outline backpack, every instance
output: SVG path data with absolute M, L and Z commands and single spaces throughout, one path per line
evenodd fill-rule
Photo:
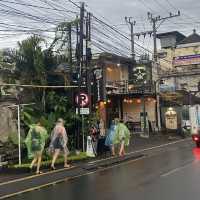
M 35 128 L 33 128 L 31 135 L 31 146 L 33 151 L 40 151 L 41 150 L 40 141 L 40 133 L 37 132 Z

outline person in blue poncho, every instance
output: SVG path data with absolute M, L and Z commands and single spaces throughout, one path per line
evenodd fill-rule
M 112 120 L 111 125 L 108 131 L 105 142 L 105 145 L 110 147 L 112 154 L 112 156 L 115 156 L 115 148 L 113 142 L 116 131 L 116 126 L 117 128 L 116 121 L 114 120 Z

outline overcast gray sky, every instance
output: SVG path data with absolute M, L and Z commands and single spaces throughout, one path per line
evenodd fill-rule
M 129 16 L 133 17 L 133 20 L 136 20 L 136 25 L 133 30 L 136 32 L 151 30 L 151 25 L 147 18 L 147 12 L 151 12 L 155 16 L 159 15 L 163 17 L 169 16 L 169 12 L 176 13 L 179 9 L 182 16 L 168 20 L 161 24 L 158 32 L 172 31 L 177 30 L 187 35 L 191 33 L 194 28 L 200 33 L 200 0 L 84 0 L 87 6 L 87 10 L 89 10 L 95 15 L 107 22 L 115 26 L 129 36 L 129 27 L 125 24 L 124 17 Z M 66 14 L 64 11 L 59 11 L 55 9 L 67 9 L 78 12 L 78 9 L 67 0 L 25 0 L 0 0 L 0 29 L 6 30 L 10 28 L 23 29 L 23 26 L 32 27 L 36 29 L 50 29 L 54 26 L 53 21 L 56 25 L 60 21 L 73 19 L 72 18 L 76 15 L 71 13 Z M 12 47 L 16 45 L 16 41 L 26 37 L 23 33 L 5 32 L 0 31 L 0 42 L 1 48 L 6 47 Z M 148 37 L 145 38 L 141 37 L 135 41 L 150 49 L 152 38 Z M 26 13 L 26 17 L 19 16 L 19 10 Z M 37 8 L 37 6 L 45 7 L 45 9 Z M 29 19 L 34 15 L 34 21 Z M 42 17 L 43 22 L 38 20 Z M 44 34 L 48 37 L 48 33 L 41 33 Z M 46 9 L 46 7 L 51 8 L 51 10 Z M 10 25 L 6 28 L 5 24 Z M 31 7 L 30 5 L 34 5 L 36 7 Z M 30 4 L 28 6 L 22 4 Z
M 200 0 L 122 0 L 103 0 L 99 1 L 95 0 L 86 0 L 87 4 L 95 11 L 96 10 L 115 24 L 119 24 L 124 23 L 124 16 L 132 16 L 137 22 L 135 27 L 136 31 L 142 31 L 145 29 L 151 29 L 150 25 L 147 19 L 147 11 L 152 12 L 155 16 L 159 15 L 164 17 L 169 15 L 169 12 L 176 13 L 179 9 L 181 12 L 181 16 L 173 19 L 168 20 L 160 27 L 159 32 L 175 30 L 178 30 L 186 34 L 191 33 L 192 29 L 196 28 L 198 32 L 200 28 Z

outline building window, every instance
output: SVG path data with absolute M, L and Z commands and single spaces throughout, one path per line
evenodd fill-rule
M 158 58 L 163 59 L 161 58 L 166 58 L 167 56 L 167 52 L 159 52 L 158 54 Z

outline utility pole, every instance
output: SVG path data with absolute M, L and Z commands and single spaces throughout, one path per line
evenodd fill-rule
M 78 116 L 81 116 L 80 113 L 81 106 L 80 108 L 81 100 L 80 93 L 81 93 L 82 75 L 84 61 L 83 56 L 83 50 L 84 32 L 84 18 L 85 6 L 84 2 L 81 2 L 80 11 L 79 25 L 78 22 L 76 27 L 77 35 L 77 39 L 76 37 L 77 42 L 76 47 L 76 54 L 78 70 L 78 105 Z M 77 147 L 79 150 L 80 146 L 80 134 L 81 130 L 80 129 L 80 125 L 81 125 L 79 121 L 78 120 L 77 127 Z M 82 127 L 82 132 L 83 130 L 83 126 Z M 83 121 L 82 124 L 83 125 Z M 84 148 L 83 149 L 84 151 Z
M 83 48 L 84 44 L 83 46 L 84 38 L 84 13 L 85 9 L 84 6 L 85 6 L 84 2 L 81 2 L 80 13 L 80 42 L 79 40 L 80 44 L 80 58 L 79 79 L 79 88 L 78 101 L 79 107 L 78 112 L 80 117 L 80 106 L 82 99 L 81 101 L 80 92 L 81 92 L 80 89 L 82 83 L 83 77 L 82 77 L 84 61 L 83 54 Z M 84 135 L 84 117 L 82 112 L 81 117 L 82 120 L 81 124 L 82 140 L 82 149 L 84 153 L 85 150 L 85 144 L 84 140 L 85 142 Z
M 153 32 L 154 53 L 154 62 L 157 62 L 158 59 L 157 54 L 157 45 L 156 36 L 157 30 L 162 23 L 166 20 L 172 18 L 180 16 L 180 12 L 179 10 L 177 14 L 174 14 L 170 13 L 169 16 L 165 17 L 158 16 L 154 17 L 152 13 L 148 12 L 148 14 L 147 12 L 148 18 L 152 24 Z M 156 28 L 157 22 L 161 22 L 159 26 L 157 27 Z
M 91 114 L 92 110 L 92 100 L 91 95 L 92 97 L 91 90 L 91 75 L 92 71 L 91 67 L 91 63 L 90 63 L 92 58 L 91 47 L 91 13 L 87 13 L 86 24 L 86 66 L 87 82 L 87 86 L 89 101 L 89 109 Z
M 165 17 L 158 16 L 154 17 L 152 13 L 148 12 L 148 14 L 147 12 L 148 18 L 152 24 L 153 31 L 153 35 L 154 53 L 153 57 L 155 68 L 156 66 L 157 73 L 158 75 L 157 60 L 158 62 L 157 45 L 157 38 L 156 34 L 158 29 L 160 26 L 165 20 L 180 16 L 180 12 L 179 10 L 177 14 L 174 14 L 170 13 L 169 16 Z M 160 105 L 159 87 L 159 85 L 157 85 L 157 81 L 155 81 L 155 86 L 156 104 L 156 125 L 158 128 L 158 132 L 161 128 L 161 122 Z M 157 27 L 157 22 L 161 22 L 160 23 Z
M 72 27 L 71 22 L 68 26 L 68 41 L 69 39 L 68 44 L 68 54 L 69 58 L 70 72 L 71 77 L 72 75 L 72 38 L 71 40 L 72 32 Z
M 80 21 L 78 16 L 76 16 L 77 21 L 76 26 L 76 66 L 77 64 L 76 70 L 78 70 L 79 65 L 80 67 L 80 63 L 79 48 L 80 48 L 79 45 L 79 27 Z M 76 120 L 76 127 L 77 127 L 75 132 L 76 136 L 76 148 L 79 149 L 80 145 L 79 141 L 80 139 L 79 140 L 80 136 L 80 124 L 78 120 Z M 76 76 L 78 83 L 78 95 L 80 92 L 80 87 L 79 72 L 77 74 L 77 78 Z M 80 108 L 79 103 L 78 105 L 75 105 L 75 112 L 77 112 L 76 110 L 76 106 L 78 107 L 78 116 L 80 112 Z
M 132 21 L 132 19 L 131 21 L 132 17 L 125 17 L 125 19 L 126 23 L 130 24 L 131 28 L 131 54 L 133 62 L 134 64 L 135 60 L 135 56 L 134 41 L 134 32 L 133 28 L 136 24 L 136 21 Z
M 82 78 L 83 62 L 83 48 L 84 32 L 84 13 L 85 9 L 84 6 L 85 6 L 84 2 L 81 2 L 80 13 L 80 31 L 79 35 L 80 39 L 79 41 L 80 45 L 79 43 L 80 50 L 79 48 L 80 54 L 80 69 L 79 67 L 80 81 Z

